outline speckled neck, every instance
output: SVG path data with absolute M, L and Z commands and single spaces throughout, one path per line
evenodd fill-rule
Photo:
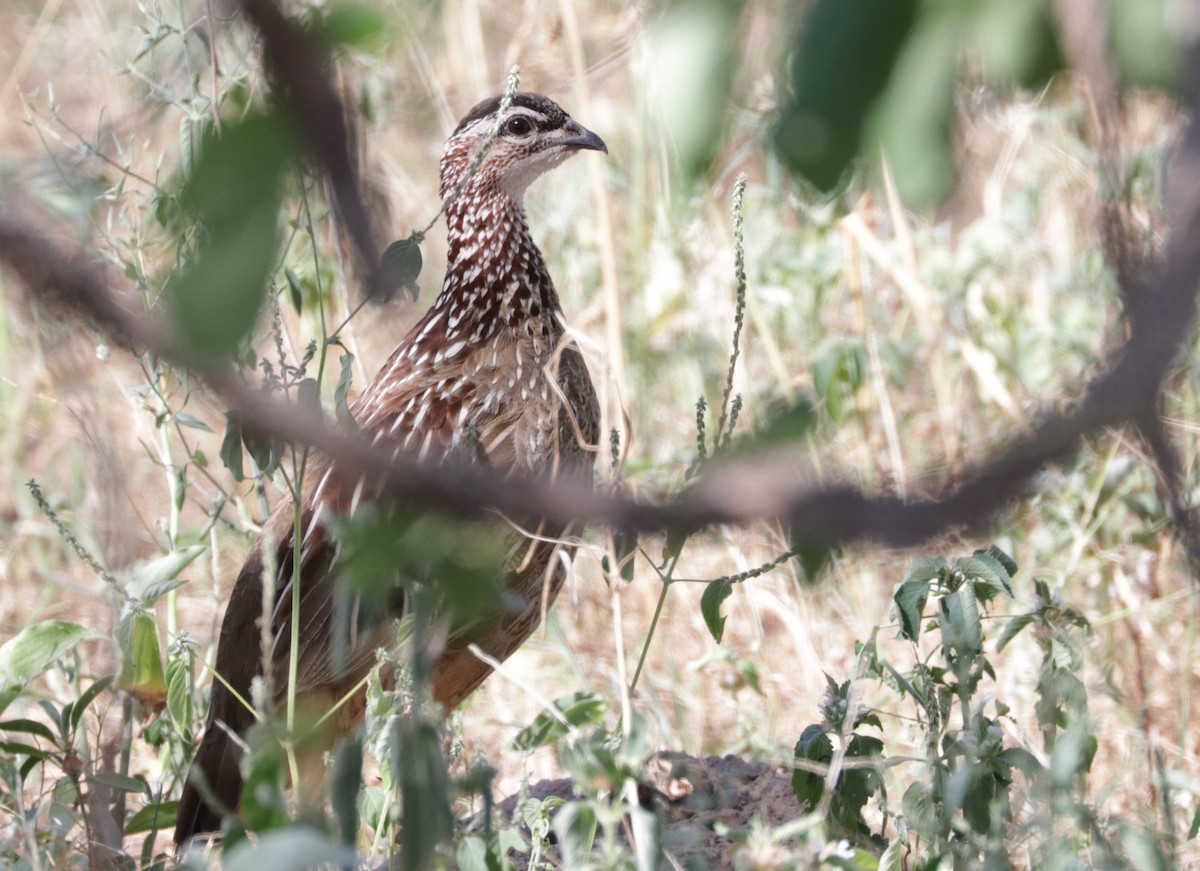
M 522 202 L 480 178 L 467 185 L 447 210 L 448 262 L 444 284 L 431 312 L 444 311 L 445 342 L 452 347 L 460 341 L 469 346 L 489 340 L 504 326 L 517 333 L 524 332 L 528 321 L 539 321 L 548 318 L 557 323 L 560 304 L 540 250 L 532 240 Z M 454 187 L 444 180 L 443 187 Z

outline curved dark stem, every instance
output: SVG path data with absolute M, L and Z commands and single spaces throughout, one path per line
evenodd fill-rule
M 684 493 L 668 504 L 637 503 L 618 493 L 596 493 L 570 482 L 499 477 L 474 466 L 427 466 L 410 454 L 393 455 L 328 425 L 319 415 L 262 393 L 233 377 L 228 368 L 186 358 L 166 323 L 126 307 L 111 289 L 109 278 L 81 251 L 65 250 L 36 229 L 33 213 L 0 213 L 0 257 L 35 295 L 88 317 L 117 343 L 183 362 L 208 381 L 251 430 L 325 451 L 347 476 L 379 480 L 383 494 L 408 503 L 474 516 L 493 508 L 515 517 L 539 516 L 555 523 L 594 522 L 632 531 L 691 530 L 717 523 L 742 523 L 769 517 L 801 531 L 805 540 L 830 546 L 868 538 L 894 546 L 914 546 L 952 529 L 979 526 L 1030 488 L 1041 470 L 1072 455 L 1086 436 L 1132 421 L 1146 436 L 1168 487 L 1179 490 L 1179 459 L 1156 419 L 1163 383 L 1189 346 L 1200 282 L 1200 129 L 1193 119 L 1185 127 L 1167 183 L 1170 233 L 1161 268 L 1147 278 L 1151 290 L 1131 318 L 1129 337 L 1072 411 L 1047 413 L 1033 432 L 1012 442 L 953 486 L 927 500 L 908 502 L 892 496 L 870 497 L 853 488 L 820 488 L 796 472 L 790 458 L 764 456 L 712 462 Z M 286 24 L 269 0 L 245 0 L 246 7 L 260 17 L 269 54 L 288 77 L 308 122 L 326 129 L 312 134 L 321 160 L 355 215 L 363 246 L 370 237 L 344 150 L 340 106 L 327 84 L 300 87 L 316 67 L 287 59 L 292 44 L 313 55 L 305 37 Z M 1200 117 L 1200 56 L 1194 46 L 1189 53 L 1190 118 Z M 1175 514 L 1190 538 L 1190 519 L 1185 510 Z M 1184 500 L 1177 492 L 1172 499 L 1181 510 Z
M 348 148 L 348 137 L 344 107 L 324 72 L 321 51 L 311 38 L 287 19 L 273 0 L 242 0 L 242 8 L 262 36 L 265 58 L 284 89 L 284 96 L 308 140 L 309 148 L 331 186 L 338 215 L 351 241 L 363 275 L 368 276 L 369 296 L 382 287 L 379 277 L 380 251 L 359 189 L 357 176 Z

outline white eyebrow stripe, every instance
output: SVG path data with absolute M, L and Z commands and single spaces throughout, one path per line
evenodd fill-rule
M 533 109 L 523 106 L 515 105 L 511 106 L 505 117 L 512 117 L 517 115 L 521 115 L 540 120 L 548 120 L 546 115 Z

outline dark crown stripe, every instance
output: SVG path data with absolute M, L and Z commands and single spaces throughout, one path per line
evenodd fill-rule
M 541 125 L 543 129 L 556 129 L 562 126 L 568 118 L 567 114 L 553 101 L 539 94 L 524 92 L 519 92 L 514 95 L 513 105 L 537 112 L 545 118 L 545 123 Z M 472 123 L 496 114 L 502 100 L 502 95 L 497 95 L 479 103 L 465 115 L 452 135 L 456 135 Z

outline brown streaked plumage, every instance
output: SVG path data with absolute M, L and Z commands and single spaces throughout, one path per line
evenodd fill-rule
M 595 393 L 583 359 L 564 332 L 559 301 L 541 254 L 530 235 L 522 203 L 527 185 L 580 149 L 607 151 L 604 143 L 545 96 L 518 92 L 487 157 L 446 210 L 449 255 L 444 287 L 428 313 L 413 327 L 351 409 L 361 433 L 437 462 L 470 449 L 471 459 L 506 473 L 571 475 L 590 480 L 599 423 Z M 336 468 L 318 456 L 303 509 L 301 566 L 293 573 L 293 505 L 283 505 L 270 517 L 269 530 L 250 552 L 229 599 L 219 641 L 215 670 L 245 699 L 261 666 L 259 619 L 262 600 L 263 541 L 275 542 L 278 588 L 272 622 L 271 681 L 277 705 L 287 692 L 293 576 L 300 578 L 300 652 L 296 692 L 301 705 L 326 711 L 357 684 L 374 663 L 376 647 L 390 638 L 389 620 L 380 621 L 351 639 L 349 656 L 335 656 L 332 638 L 337 562 L 323 521 L 352 512 L 373 495 L 366 484 L 339 481 Z M 490 669 L 466 649 L 469 640 L 500 661 L 516 650 L 537 626 L 545 593 L 552 599 L 564 579 L 563 567 L 551 556 L 566 530 L 541 526 L 536 537 L 517 549 L 503 582 L 508 606 L 470 627 L 470 637 L 451 636 L 432 668 L 432 695 L 449 711 L 487 678 Z M 240 751 L 229 734 L 243 734 L 254 718 L 222 682 L 214 681 L 209 722 L 180 801 L 175 843 L 220 828 L 220 810 L 209 805 L 195 784 L 198 769 L 221 806 L 236 808 L 241 790 Z M 447 142 L 441 165 L 442 198 L 452 195 L 496 122 L 500 97 L 482 102 L 467 114 Z M 334 731 L 345 735 L 360 723 L 365 703 L 361 692 L 337 714 Z M 404 607 L 398 598 L 393 617 Z

